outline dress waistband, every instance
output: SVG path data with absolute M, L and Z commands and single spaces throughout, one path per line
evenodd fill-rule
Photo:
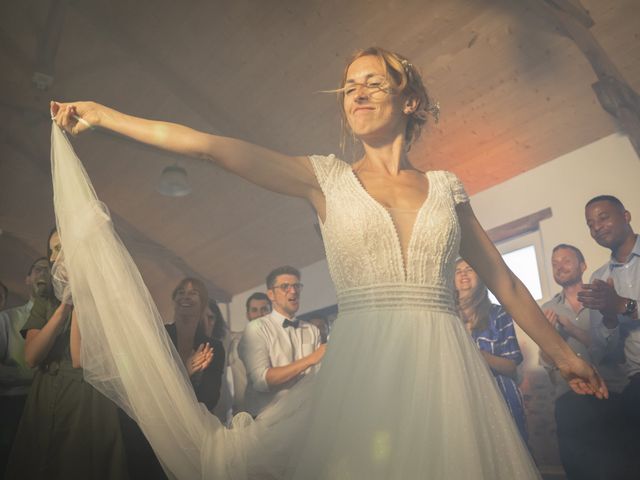
M 391 283 L 393 284 L 381 284 L 344 290 L 338 293 L 338 305 L 340 313 L 357 311 L 411 309 L 416 308 L 455 314 L 456 310 L 452 291 L 445 287 L 430 285 Z
M 83 370 L 80 368 L 74 368 L 71 361 L 66 359 L 64 360 L 54 360 L 41 364 L 39 368 L 42 373 L 54 376 L 61 375 L 72 377 L 82 381 L 83 377 Z

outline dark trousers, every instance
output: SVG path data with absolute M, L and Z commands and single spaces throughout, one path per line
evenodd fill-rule
M 631 425 L 630 425 L 634 432 L 635 439 L 640 442 L 640 373 L 630 376 L 630 383 L 625 389 L 622 395 L 623 403 L 624 413 Z M 640 454 L 640 450 L 636 452 Z
M 555 414 L 560 455 L 568 480 L 628 480 L 640 478 L 634 464 L 638 461 L 632 457 L 631 432 L 623 407 L 623 395 L 611 393 L 609 399 L 601 400 L 589 395 L 579 395 L 571 391 L 556 399 Z
M 152 448 L 140 428 L 122 409 L 118 409 L 122 433 L 127 459 L 127 463 L 130 479 L 167 480 L 167 477 L 158 460 Z
M 26 395 L 17 395 L 15 396 L 0 396 L 0 478 L 4 478 L 6 467 L 13 443 L 24 408 L 26 400 Z

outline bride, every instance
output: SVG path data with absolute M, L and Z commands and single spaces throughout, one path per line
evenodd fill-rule
M 365 147 L 362 158 L 350 165 L 333 156 L 292 157 L 234 139 L 211 135 L 180 125 L 133 117 L 92 102 L 51 103 L 55 123 L 74 136 L 92 127 L 108 129 L 159 148 L 208 161 L 267 189 L 309 201 L 319 216 L 330 270 L 338 294 L 339 312 L 322 368 L 315 378 L 307 378 L 254 422 L 242 416 L 227 430 L 197 404 L 179 362 L 172 361 L 173 351 L 159 332 L 161 320 L 128 255 L 120 243 L 83 170 L 59 129 L 53 130 L 53 170 L 56 213 L 81 330 L 83 367 L 88 380 L 122 406 L 141 426 L 168 473 L 179 478 L 404 479 L 529 479 L 540 478 L 484 362 L 458 320 L 452 295 L 454 266 L 458 254 L 470 264 L 516 321 L 547 354 L 577 393 L 607 397 L 606 387 L 596 372 L 573 353 L 550 325 L 522 283 L 510 271 L 476 219 L 463 186 L 453 174 L 439 171 L 421 172 L 412 166 L 406 154 L 433 109 L 417 69 L 402 56 L 377 47 L 356 52 L 345 70 L 339 93 L 347 126 Z M 122 311 L 109 308 L 115 304 L 128 306 Z M 80 198 L 64 197 L 70 190 Z M 128 295 L 126 302 L 112 299 Z

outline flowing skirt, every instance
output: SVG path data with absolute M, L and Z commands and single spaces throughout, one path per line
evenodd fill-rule
M 522 440 L 490 371 L 457 317 L 450 313 L 400 308 L 347 313 L 339 317 L 332 332 L 331 340 L 314 388 L 307 426 L 298 452 L 292 459 L 290 470 L 295 479 L 534 479 L 540 476 Z

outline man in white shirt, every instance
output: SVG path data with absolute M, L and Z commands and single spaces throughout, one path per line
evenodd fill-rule
M 35 297 L 46 294 L 51 289 L 50 270 L 48 258 L 42 257 L 33 262 L 24 281 L 30 290 L 30 299 L 26 304 L 0 312 L 0 413 L 0 468 L 0 473 L 4 471 L 5 466 L 31 383 L 33 375 L 32 371 L 26 364 L 24 356 L 24 339 L 21 335 L 21 331 L 29 316 Z
M 249 296 L 246 302 L 246 317 L 249 322 L 256 319 L 264 316 L 270 313 L 272 309 L 272 303 L 267 294 L 260 292 L 255 292 L 250 296 Z
M 272 303 L 273 309 L 269 314 L 250 322 L 246 328 L 238 348 L 240 356 L 247 370 L 248 383 L 245 395 L 245 410 L 255 417 L 284 394 L 304 375 L 312 371 L 324 356 L 326 345 L 321 345 L 320 331 L 310 323 L 294 319 L 299 307 L 299 299 L 302 288 L 300 272 L 293 267 L 285 266 L 273 270 L 267 277 L 267 294 Z
M 232 408 L 234 413 L 244 410 L 245 394 L 247 386 L 247 371 L 242 361 L 239 357 L 238 347 L 242 334 L 233 331 L 231 341 L 229 345 L 228 361 L 228 365 L 231 371 L 232 383 L 233 387 L 232 389 L 233 403 Z M 251 322 L 270 313 L 272 309 L 271 301 L 265 293 L 261 292 L 255 292 L 248 297 L 246 304 L 246 319 Z

